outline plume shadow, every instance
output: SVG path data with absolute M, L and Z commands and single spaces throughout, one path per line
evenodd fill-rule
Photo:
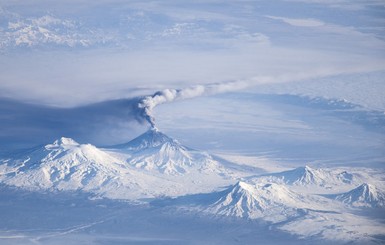
M 141 110 L 137 106 L 140 98 L 123 99 L 100 102 L 83 106 L 70 108 L 62 108 L 26 103 L 10 99 L 0 98 L 0 153 L 6 153 L 18 149 L 31 147 L 40 144 L 46 144 L 62 136 L 74 138 L 77 141 L 84 143 L 90 143 L 98 145 L 110 144 L 114 144 L 127 141 L 136 135 L 138 131 L 142 131 L 146 120 L 143 118 Z

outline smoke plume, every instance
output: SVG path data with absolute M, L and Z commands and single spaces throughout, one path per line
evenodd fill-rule
M 181 89 L 167 89 L 159 91 L 154 94 L 150 96 L 145 97 L 139 101 L 138 108 L 142 111 L 141 116 L 152 126 L 150 127 L 155 127 L 155 119 L 153 115 L 153 109 L 157 106 L 161 104 L 168 103 L 175 101 L 183 100 L 201 96 L 204 96 L 222 93 L 239 90 L 246 88 L 250 85 L 251 80 L 240 80 L 231 82 L 219 83 L 204 85 L 198 85 Z M 252 84 L 254 84 L 257 82 L 261 83 L 268 82 L 270 79 L 266 77 L 264 78 L 259 77 L 258 79 L 253 79 Z

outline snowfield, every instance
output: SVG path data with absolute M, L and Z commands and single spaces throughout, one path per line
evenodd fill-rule
M 80 231 L 85 232 L 102 229 L 109 222 L 111 217 L 94 220 L 91 216 L 115 205 L 119 206 L 114 216 L 126 215 L 125 210 L 140 210 L 137 215 L 146 216 L 158 211 L 161 216 L 173 211 L 176 217 L 167 219 L 167 222 L 181 222 L 173 219 L 194 219 L 196 223 L 219 219 L 226 223 L 250 222 L 254 224 L 244 231 L 248 234 L 240 243 L 250 243 L 248 239 L 267 227 L 271 230 L 292 236 L 293 241 L 333 242 L 350 243 L 348 242 L 369 243 L 385 242 L 381 238 L 385 234 L 384 221 L 385 204 L 384 179 L 379 175 L 371 175 L 372 169 L 362 168 L 322 168 L 318 169 L 307 166 L 276 172 L 267 172 L 262 166 L 241 165 L 207 153 L 191 149 L 164 134 L 156 128 L 151 129 L 127 143 L 106 148 L 98 148 L 89 144 L 80 144 L 69 138 L 61 138 L 50 144 L 19 153 L 1 160 L 0 169 L 0 178 L 3 192 L 13 194 L 27 190 L 32 191 L 15 200 L 2 198 L 2 206 L 10 210 L 10 205 L 19 204 L 25 198 L 39 197 L 34 202 L 39 206 L 50 194 L 67 203 L 63 209 L 71 215 L 80 207 L 89 206 L 93 210 L 84 214 L 84 220 L 91 219 L 83 224 L 76 223 L 71 229 L 61 227 L 55 236 L 73 236 Z M 19 230 L 9 231 L 3 229 L 1 239 L 8 241 L 23 241 L 36 239 L 40 242 L 46 238 L 28 238 L 28 230 Z M 375 219 L 371 219 L 377 211 L 381 214 Z M 203 233 L 204 227 L 193 231 Z M 49 202 L 47 209 L 55 209 Z M 163 243 L 168 244 L 173 241 L 165 239 Z M 54 216 L 48 223 L 57 221 Z M 224 242 L 220 238 L 214 242 Z M 161 241 L 154 238 L 153 243 Z M 130 214 L 137 220 L 136 214 Z M 119 226 L 120 221 L 112 226 Z M 226 241 L 231 244 L 235 241 Z

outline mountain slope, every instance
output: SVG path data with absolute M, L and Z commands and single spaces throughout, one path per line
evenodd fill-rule
M 177 148 L 182 147 L 178 141 L 169 137 L 160 131 L 155 127 L 152 127 L 147 131 L 129 142 L 124 144 L 114 146 L 113 148 L 127 149 L 127 150 L 136 152 L 142 150 L 150 148 L 154 148 L 164 145 L 162 144 L 167 144 L 173 146 Z
M 385 206 L 385 193 L 383 192 L 373 185 L 365 183 L 350 191 L 336 196 L 335 199 L 347 204 L 351 205 L 355 207 L 380 207 L 384 208 Z
M 110 149 L 116 152 L 122 152 L 129 155 L 126 160 L 132 166 L 150 171 L 154 171 L 170 175 L 185 175 L 193 170 L 204 171 L 219 172 L 224 173 L 224 168 L 207 153 L 190 149 L 182 145 L 176 140 L 169 137 L 154 127 L 126 144 L 118 145 Z
M 300 167 L 291 170 L 270 174 L 263 177 L 267 178 L 274 179 L 279 182 L 291 185 L 302 186 L 316 186 L 325 187 L 336 186 L 354 183 L 357 177 L 352 174 L 345 171 L 339 172 L 332 171 L 324 169 L 315 169 L 308 166 Z
M 323 198 L 315 197 L 308 195 L 302 195 L 292 191 L 283 185 L 281 185 L 274 183 L 267 183 L 255 185 L 250 184 L 240 181 L 223 192 L 221 196 L 205 210 L 218 215 L 231 216 L 253 219 L 261 219 L 275 223 L 285 221 L 297 217 L 305 215 L 307 211 L 305 210 L 325 210 L 322 205 L 326 202 Z
M 118 199 L 132 199 L 151 198 L 159 196 L 175 196 L 193 193 L 214 191 L 219 186 L 227 185 L 233 181 L 230 176 L 231 172 L 214 160 L 206 153 L 191 150 L 181 145 L 176 141 L 157 131 L 150 131 L 139 137 L 127 145 L 108 149 L 101 149 L 89 144 L 80 144 L 69 138 L 62 138 L 50 144 L 22 152 L 7 159 L 0 159 L 0 182 L 9 185 L 38 190 L 80 190 L 94 193 L 100 196 Z
M 0 166 L 0 177 L 3 183 L 11 185 L 36 189 L 75 190 L 79 190 L 89 191 L 97 193 L 111 193 L 124 189 L 130 189 L 132 194 L 139 191 L 138 185 L 132 177 L 130 170 L 126 168 L 122 162 L 92 145 L 88 144 L 79 144 L 71 139 L 63 137 L 51 144 L 46 145 L 21 154 L 14 159 L 3 160 Z

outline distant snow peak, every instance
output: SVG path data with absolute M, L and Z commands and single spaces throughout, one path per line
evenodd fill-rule
M 77 146 L 80 144 L 71 138 L 63 137 L 61 137 L 61 138 L 54 141 L 52 145 L 57 146 Z
M 284 183 L 298 185 L 318 184 L 322 184 L 325 182 L 324 177 L 325 177 L 323 171 L 321 170 L 314 169 L 306 165 L 307 166 L 301 167 L 299 167 L 295 169 L 282 172 L 274 174 L 272 175 L 281 179 Z
M 232 171 L 224 167 L 223 164 L 218 161 L 206 152 L 192 149 L 183 145 L 176 140 L 166 135 L 154 126 L 144 133 L 131 141 L 127 143 L 111 147 L 109 148 L 115 153 L 129 156 L 124 160 L 131 165 L 150 172 L 177 176 L 178 175 L 185 175 L 191 173 L 199 174 L 204 173 L 208 175 L 216 175 L 216 178 L 225 179 L 231 178 Z
M 350 184 L 354 182 L 354 175 L 346 171 L 340 172 L 331 171 L 327 169 L 318 169 L 312 168 L 308 166 L 300 167 L 291 170 L 285 171 L 277 173 L 270 175 L 274 178 L 276 178 L 281 182 L 292 185 L 309 186 L 318 186 L 322 187 L 331 186 L 336 186 L 346 184 Z
M 130 152 L 131 156 L 127 161 L 133 166 L 151 171 L 155 170 L 159 172 L 174 175 L 179 175 L 187 173 L 192 166 L 198 167 L 202 164 L 211 161 L 211 157 L 207 154 L 191 150 L 182 145 L 176 140 L 164 134 L 155 127 L 153 127 L 140 136 L 125 144 L 118 146 L 118 149 L 124 149 Z
M 127 143 L 125 144 L 119 145 L 118 148 L 125 149 L 136 152 L 147 149 L 160 147 L 161 146 L 165 144 L 176 147 L 182 147 L 178 141 L 169 137 L 163 133 L 158 129 L 155 127 L 151 127 L 148 131 Z
M 365 183 L 364 183 L 359 186 L 348 192 L 338 195 L 337 195 L 335 199 L 347 204 L 351 205 L 355 207 L 385 207 L 385 193 L 380 190 L 375 186 L 371 184 Z
M 224 195 L 219 198 L 209 209 L 212 212 L 221 215 L 241 217 L 250 217 L 252 210 L 258 210 L 261 208 L 259 203 L 257 199 L 253 195 L 253 191 L 254 187 L 253 186 L 241 181 L 239 181 L 228 189 L 223 193 Z
M 242 181 L 240 181 L 224 191 L 217 201 L 211 205 L 206 210 L 217 215 L 232 216 L 243 218 L 256 219 L 261 219 L 272 222 L 280 222 L 292 217 L 297 217 L 301 213 L 296 206 L 303 207 L 303 198 L 302 196 L 291 191 L 282 185 L 274 183 L 266 183 L 253 185 Z
M 9 185 L 17 186 L 34 189 L 69 190 L 80 190 L 100 194 L 104 196 L 121 198 L 125 196 L 134 196 L 141 192 L 139 185 L 131 177 L 130 169 L 126 168 L 124 163 L 94 146 L 89 144 L 80 144 L 69 138 L 62 137 L 51 144 L 24 153 L 17 156 L 17 158 L 12 160 L 12 165 L 0 165 L 0 169 L 5 169 L 6 174 L 0 175 L 0 181 Z M 134 187 L 140 190 L 131 189 Z
M 295 177 L 291 179 L 288 181 L 294 183 L 299 184 L 310 184 L 323 183 L 325 179 L 325 175 L 322 170 L 317 170 L 310 167 L 306 165 L 305 167 L 300 167 L 296 169 L 292 172 L 294 174 L 290 177 Z
M 53 143 L 45 145 L 44 148 L 45 151 L 59 151 L 72 149 L 77 147 L 81 146 L 79 143 L 72 139 L 71 138 L 61 137 L 53 142 Z

